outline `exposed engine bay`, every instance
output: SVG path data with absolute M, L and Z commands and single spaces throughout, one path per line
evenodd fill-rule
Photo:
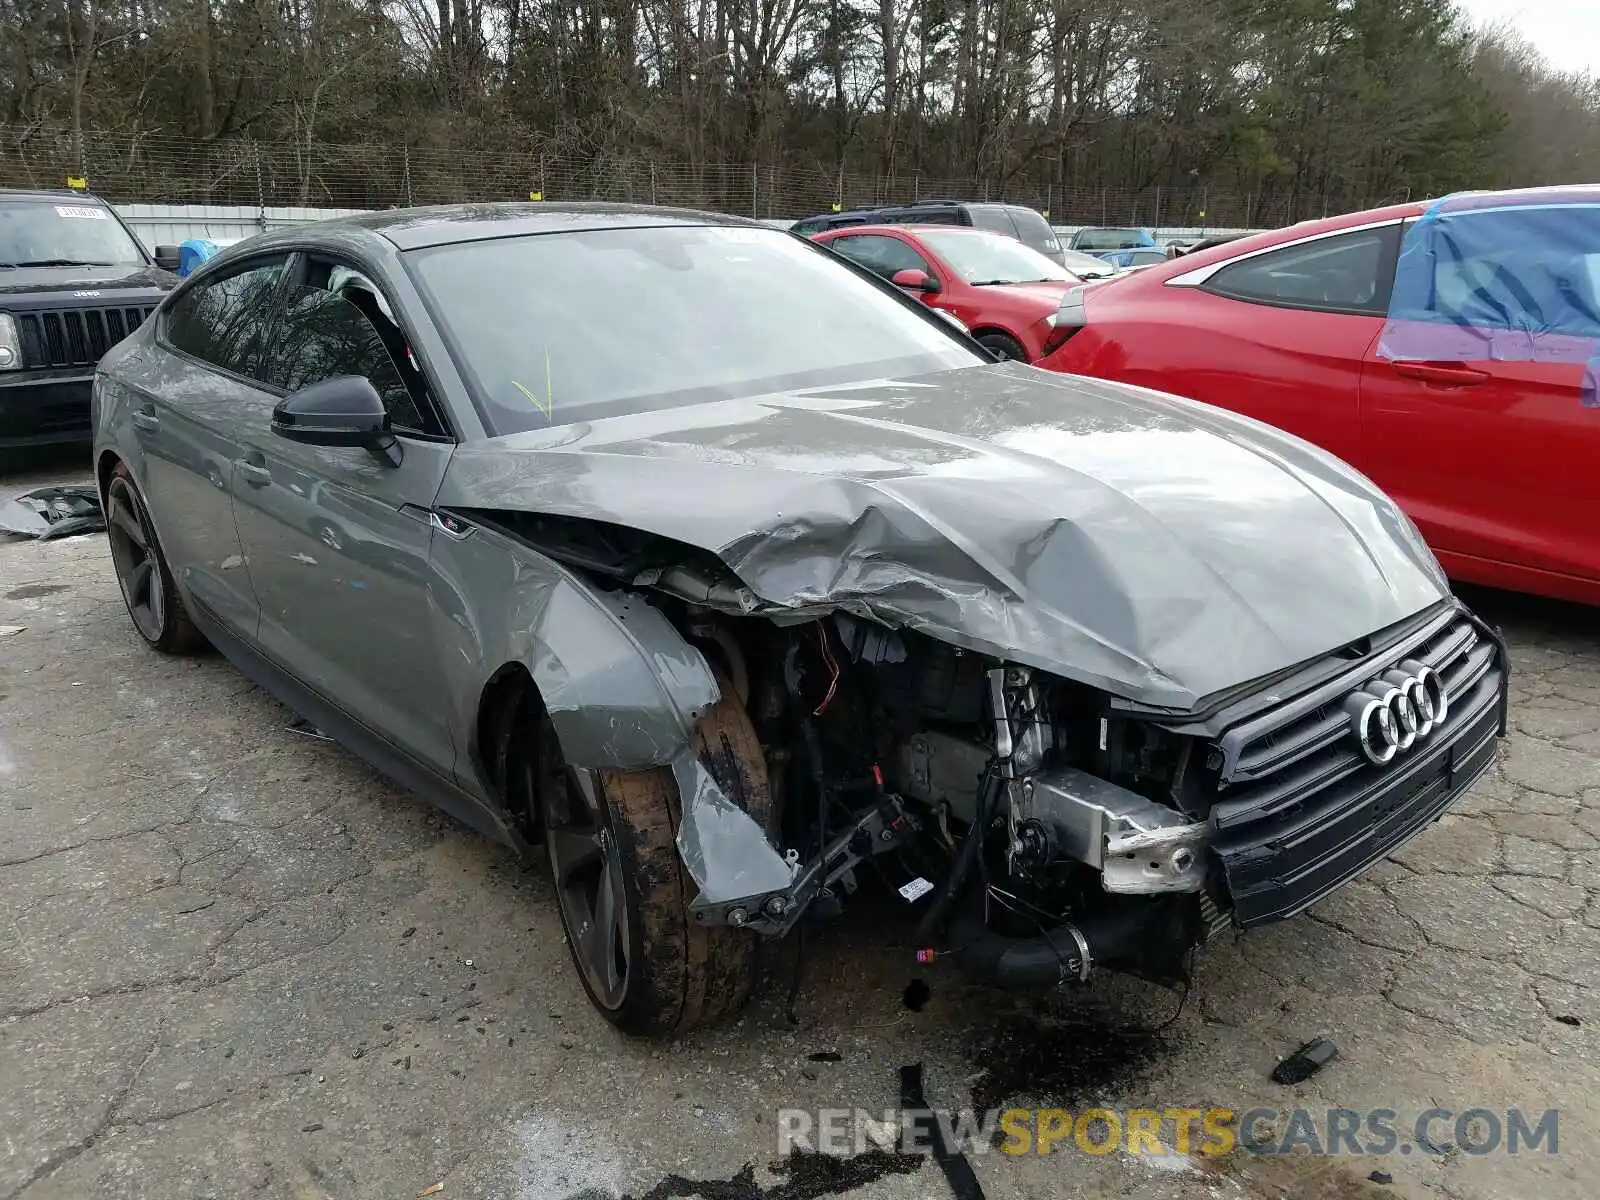
M 1195 740 L 1117 713 L 1093 690 L 843 613 L 785 626 L 723 618 L 703 610 L 686 613 L 688 633 L 722 664 L 754 715 L 782 820 L 780 841 L 794 881 L 773 893 L 732 898 L 704 891 L 691 910 L 697 919 L 782 935 L 806 914 L 838 913 L 867 859 L 910 902 L 922 909 L 927 937 L 961 955 L 965 965 L 1001 986 L 1036 987 L 1084 980 L 1096 964 L 1116 964 L 1171 979 L 1204 920 L 1222 924 L 1223 894 L 1208 892 L 1206 798 L 1216 790 Z M 738 823 L 728 822 L 711 836 L 740 839 Z

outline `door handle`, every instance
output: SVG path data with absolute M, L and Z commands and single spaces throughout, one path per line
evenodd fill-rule
M 159 417 L 150 409 L 141 409 L 133 412 L 130 419 L 135 428 L 148 432 L 153 432 L 159 429 L 160 425 Z
M 233 460 L 234 469 L 248 486 L 259 488 L 269 486 L 272 481 L 271 471 L 265 464 L 264 455 L 253 454 L 244 458 Z
M 1458 363 L 1435 363 L 1396 361 L 1391 364 L 1396 373 L 1404 377 L 1442 386 L 1457 387 L 1478 386 L 1489 379 L 1489 373 Z

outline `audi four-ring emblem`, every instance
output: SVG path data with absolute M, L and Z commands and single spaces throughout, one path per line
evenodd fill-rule
M 1432 668 L 1412 660 L 1406 660 L 1346 699 L 1344 708 L 1348 715 L 1352 734 L 1366 759 L 1377 766 L 1386 764 L 1443 725 L 1448 715 L 1449 697 L 1443 679 Z

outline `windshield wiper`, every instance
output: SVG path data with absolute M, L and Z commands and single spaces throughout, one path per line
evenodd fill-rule
M 999 286 L 1040 282 L 1061 282 L 1045 278 L 1038 279 L 995 279 L 976 281 L 971 281 L 971 286 Z
M 12 262 L 0 263 L 0 266 L 17 268 L 30 267 L 65 267 L 69 266 L 92 267 L 107 267 L 119 265 L 115 263 L 57 258 L 53 259 L 25 260 Z

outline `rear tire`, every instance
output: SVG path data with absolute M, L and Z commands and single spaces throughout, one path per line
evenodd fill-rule
M 1028 355 L 1022 345 L 1015 339 L 1003 333 L 986 333 L 975 338 L 980 344 L 1003 360 L 1029 361 Z
M 672 1035 L 731 1018 L 746 1004 L 758 977 L 759 936 L 749 931 L 698 923 L 688 909 L 698 890 L 677 853 L 676 838 L 683 804 L 671 769 L 579 772 L 565 766 L 550 724 L 544 721 L 541 749 L 542 775 L 540 793 L 544 830 L 569 949 L 586 992 L 600 1014 L 630 1035 Z M 720 680 L 723 697 L 701 720 L 694 739 L 695 753 L 725 791 L 770 834 L 776 825 L 762 750 L 749 717 L 726 680 Z
M 143 498 L 125 463 L 118 462 L 113 469 L 106 495 L 107 529 L 115 573 L 134 627 L 147 644 L 159 652 L 174 655 L 192 654 L 206 647 L 206 640 L 189 618 L 157 538 Z

